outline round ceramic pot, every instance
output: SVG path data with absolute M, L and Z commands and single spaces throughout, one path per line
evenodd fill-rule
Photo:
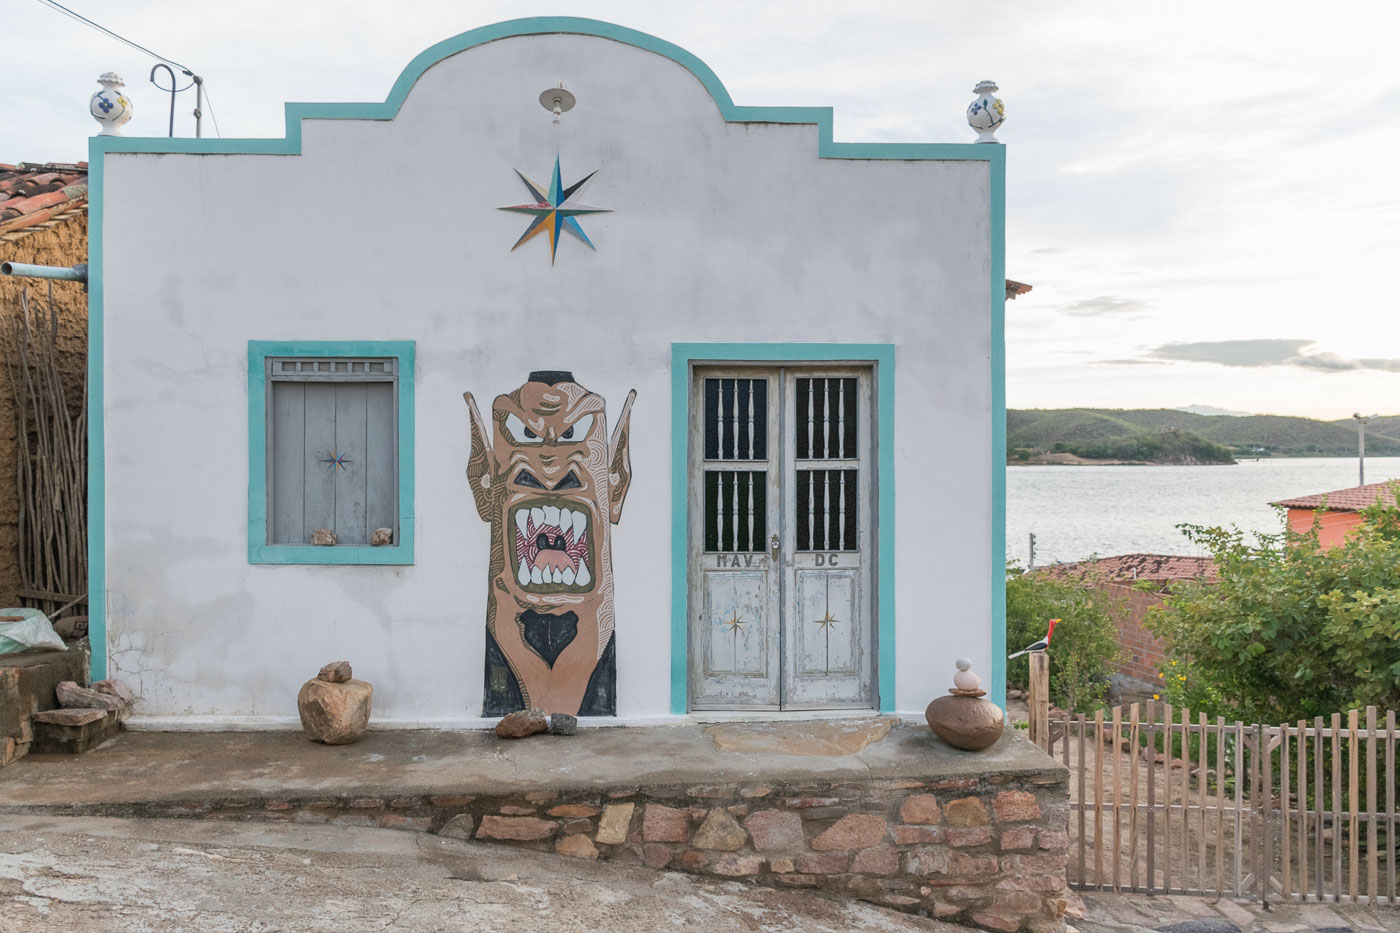
M 967 110 L 967 119 L 970 126 L 978 132 L 978 143 L 996 143 L 995 132 L 1004 121 L 1005 117 L 1004 105 L 1000 99 L 994 96 L 998 88 L 994 82 L 982 81 L 974 90 L 975 98 Z
M 119 129 L 132 118 L 134 112 L 131 102 L 119 89 L 125 85 L 122 79 L 114 73 L 109 72 L 103 74 L 98 80 L 102 87 L 99 91 L 95 92 L 90 99 L 90 112 L 93 117 L 102 127 L 98 136 L 118 136 L 123 135 Z

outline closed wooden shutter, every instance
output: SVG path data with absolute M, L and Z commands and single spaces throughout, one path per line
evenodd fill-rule
M 397 480 L 398 466 L 396 403 L 397 376 L 395 359 L 275 359 L 268 360 L 268 523 L 270 544 L 307 545 L 316 529 L 332 529 L 341 545 L 368 545 L 374 529 L 388 527 L 398 536 Z

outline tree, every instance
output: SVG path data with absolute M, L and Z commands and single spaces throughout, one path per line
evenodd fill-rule
M 1101 705 L 1110 685 L 1109 679 L 1121 654 L 1113 614 L 1121 609 L 1118 600 L 1073 578 L 1059 578 L 1044 572 L 1026 572 L 1013 561 L 1007 566 L 1006 623 L 1008 651 L 1015 651 L 1044 637 L 1050 618 L 1060 618 L 1050 646 L 1050 702 L 1071 712 L 1090 710 Z M 1029 678 L 1029 659 L 1025 656 L 1008 661 L 1007 682 L 1025 688 Z
M 1316 520 L 1308 534 L 1257 535 L 1251 544 L 1240 530 L 1180 526 L 1190 540 L 1209 549 L 1218 566 L 1219 582 L 1179 584 L 1149 620 L 1149 627 L 1166 642 L 1171 662 L 1163 677 L 1165 697 L 1203 712 L 1249 722 L 1282 723 L 1370 705 L 1386 708 L 1400 707 L 1400 507 L 1380 503 L 1362 512 L 1362 522 L 1344 543 L 1326 549 L 1320 544 Z

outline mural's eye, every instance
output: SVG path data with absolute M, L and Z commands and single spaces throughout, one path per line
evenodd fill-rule
M 519 417 L 513 414 L 507 414 L 504 423 L 505 428 L 511 440 L 517 444 L 539 444 L 543 441 L 539 435 L 529 429 Z
M 516 485 L 525 487 L 543 489 L 547 488 L 543 483 L 526 470 L 521 470 L 514 480 Z
M 581 488 L 582 484 L 572 469 L 565 477 L 558 482 L 554 488 L 557 491 L 561 490 Z
M 583 440 L 587 435 L 593 422 L 594 415 L 588 414 L 579 418 L 560 435 L 560 440 L 569 441 Z

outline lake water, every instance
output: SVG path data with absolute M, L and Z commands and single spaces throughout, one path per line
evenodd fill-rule
M 1299 458 L 1246 461 L 1233 465 L 1197 466 L 1008 466 L 1007 471 L 1007 555 L 1025 565 L 1028 554 L 1028 533 L 1036 533 L 1036 565 L 1136 552 L 1206 556 L 1174 527 L 1181 523 L 1228 526 L 1233 524 L 1247 531 L 1279 532 L 1283 525 L 1269 502 L 1351 487 L 1358 483 L 1356 458 Z M 1371 483 L 1400 478 L 1400 457 L 1366 458 L 1366 482 Z

